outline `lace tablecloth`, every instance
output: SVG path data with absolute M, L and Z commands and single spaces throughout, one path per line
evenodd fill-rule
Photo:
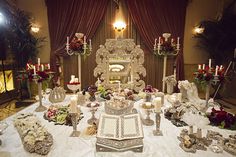
M 180 141 L 177 138 L 183 128 L 179 128 L 173 125 L 171 122 L 164 118 L 163 113 L 161 116 L 161 129 L 163 133 L 163 136 L 153 136 L 153 130 L 155 129 L 155 125 L 151 126 L 143 126 L 144 136 L 143 143 L 144 141 L 144 148 L 142 153 L 135 153 L 130 151 L 124 152 L 106 152 L 108 153 L 100 152 L 96 152 L 95 146 L 96 140 L 96 136 L 69 137 L 72 131 L 72 127 L 68 126 L 58 125 L 54 125 L 54 122 L 49 122 L 43 118 L 43 112 L 35 112 L 34 111 L 38 104 L 37 102 L 16 114 L 22 113 L 34 112 L 37 116 L 41 121 L 42 125 L 44 125 L 49 132 L 53 135 L 54 141 L 52 148 L 47 157 L 96 157 L 114 157 L 118 156 L 129 157 L 192 157 L 218 157 L 222 156 L 227 157 L 231 157 L 232 155 L 224 151 L 224 152 L 220 154 L 216 154 L 212 152 L 208 147 L 208 151 L 202 151 L 198 150 L 195 154 L 184 152 L 179 146 Z M 0 156 L 23 157 L 34 157 L 41 156 L 34 153 L 32 154 L 25 151 L 22 144 L 21 140 L 17 131 L 13 125 L 13 119 L 15 115 L 14 115 L 4 120 L 9 124 L 8 129 L 5 130 L 3 135 L 0 135 L 0 138 L 3 142 L 0 148 Z M 84 117 L 78 125 L 78 130 L 82 132 L 88 127 L 87 120 L 92 116 L 87 107 L 81 107 L 82 112 L 84 113 Z M 203 131 L 203 136 L 206 135 L 206 130 L 214 130 L 222 134 L 226 137 L 231 134 L 235 134 L 235 131 L 231 131 L 217 128 L 218 127 L 207 126 Z M 103 104 L 96 113 L 96 117 L 98 118 L 101 112 L 104 112 Z M 134 104 L 134 107 L 141 111 L 140 106 L 141 101 L 139 101 Z M 43 104 L 47 107 L 51 105 L 48 101 L 44 100 Z M 68 95 L 63 103 L 68 104 L 70 99 Z M 170 106 L 169 102 L 165 101 L 165 105 L 163 108 Z M 151 117 L 154 121 L 154 114 L 151 114 Z

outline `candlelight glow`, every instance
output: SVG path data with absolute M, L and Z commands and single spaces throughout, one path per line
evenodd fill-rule
M 32 26 L 31 29 L 32 32 L 37 33 L 39 32 L 39 27 L 37 26 Z
M 195 27 L 193 31 L 194 31 L 195 34 L 199 34 L 203 33 L 204 29 L 205 28 Z

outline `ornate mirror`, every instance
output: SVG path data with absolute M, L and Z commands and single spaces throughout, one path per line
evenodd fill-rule
M 130 88 L 138 92 L 145 87 L 145 82 L 140 78 L 141 74 L 144 78 L 146 75 L 146 70 L 143 65 L 144 61 L 144 55 L 143 51 L 140 46 L 135 44 L 133 39 L 107 39 L 105 45 L 100 45 L 100 47 L 96 53 L 96 60 L 97 66 L 94 70 L 94 76 L 99 78 L 100 80 L 104 80 L 100 83 L 105 87 L 114 89 L 123 88 Z

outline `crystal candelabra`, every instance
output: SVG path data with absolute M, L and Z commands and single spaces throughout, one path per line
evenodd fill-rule
M 173 37 L 170 42 L 168 39 L 170 38 L 171 34 L 169 33 L 163 33 L 164 42 L 161 38 L 161 37 L 158 38 L 158 42 L 157 44 L 157 39 L 155 39 L 154 48 L 154 54 L 160 56 L 164 56 L 163 69 L 163 80 L 164 80 L 164 79 L 166 75 L 166 68 L 167 60 L 167 56 L 174 56 L 178 55 L 178 54 L 180 50 L 180 45 L 179 40 L 180 40 L 179 36 L 177 39 L 177 43 L 175 43 Z M 165 92 L 165 82 L 163 81 L 163 82 L 162 87 L 162 92 Z

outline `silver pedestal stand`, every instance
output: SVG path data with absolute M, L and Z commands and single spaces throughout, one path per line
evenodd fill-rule
M 153 130 L 153 135 L 156 136 L 163 136 L 162 131 L 160 129 L 160 125 L 161 119 L 160 112 L 155 112 L 156 114 L 156 130 Z
M 80 131 L 77 131 L 78 117 L 78 113 L 70 113 L 71 115 L 71 119 L 73 128 L 73 132 L 71 133 L 70 137 L 79 137 L 80 133 Z

